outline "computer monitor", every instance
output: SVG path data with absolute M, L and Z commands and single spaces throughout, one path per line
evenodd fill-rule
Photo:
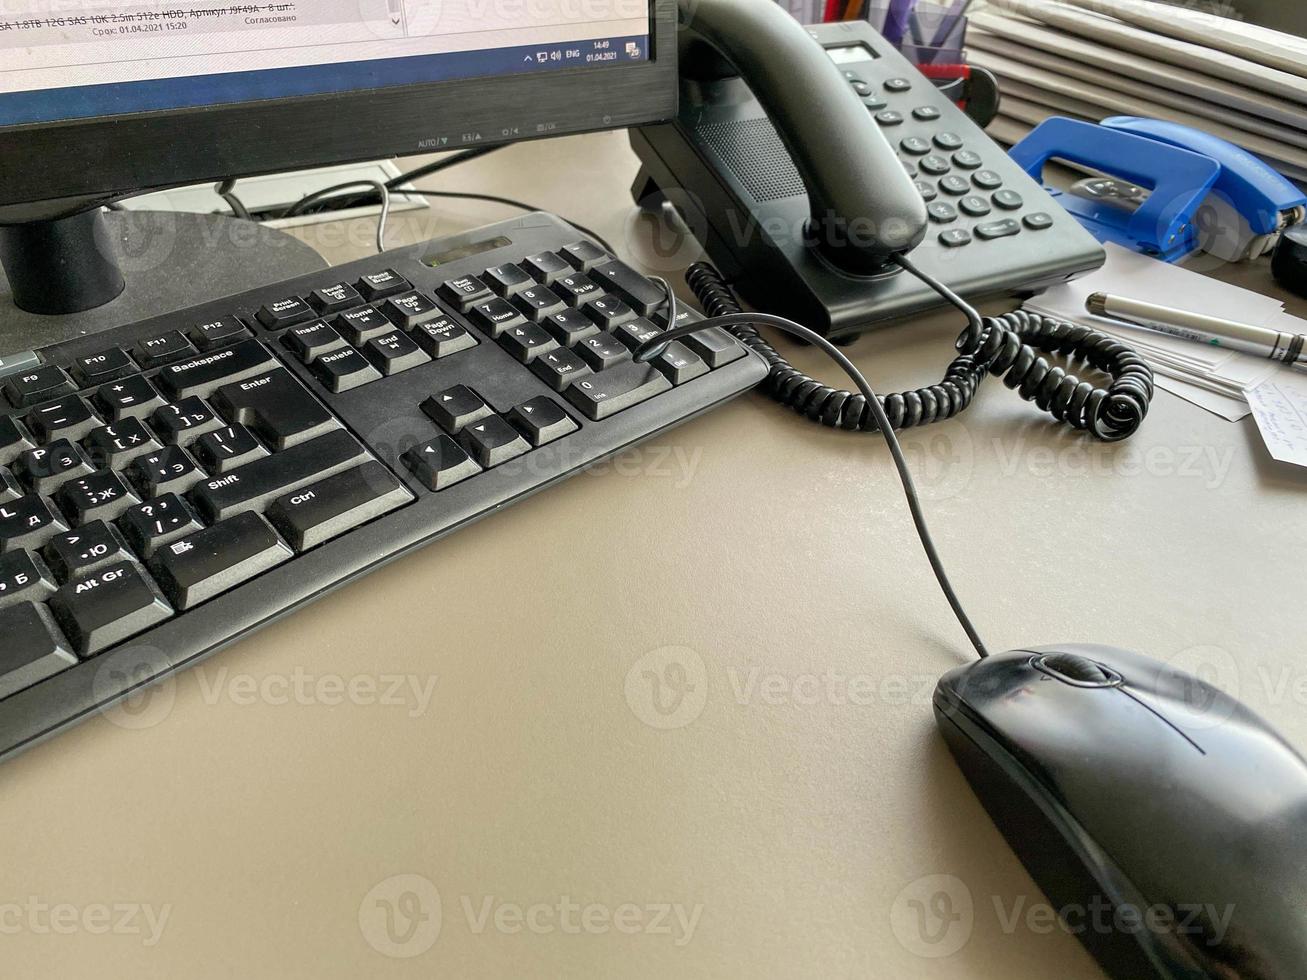
M 672 118 L 676 102 L 675 0 L 275 0 L 194 6 L 170 0 L 6 0 L 0 6 L 0 253 L 12 283 L 33 248 L 64 250 L 71 256 L 89 243 L 100 206 L 143 191 L 225 178 L 643 124 Z

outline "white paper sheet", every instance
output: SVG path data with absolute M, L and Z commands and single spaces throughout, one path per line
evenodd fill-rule
M 1272 457 L 1283 462 L 1307 467 L 1307 375 L 1301 374 L 1291 378 L 1281 378 L 1263 383 L 1247 392 L 1247 399 L 1264 442 Z

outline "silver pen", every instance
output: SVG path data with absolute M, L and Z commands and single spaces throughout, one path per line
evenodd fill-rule
M 1210 346 L 1242 352 L 1285 362 L 1301 370 L 1307 370 L 1307 362 L 1303 358 L 1307 335 L 1290 333 L 1166 307 L 1142 301 L 1095 292 L 1086 299 L 1086 308 L 1092 314 L 1118 320 L 1128 324 Z

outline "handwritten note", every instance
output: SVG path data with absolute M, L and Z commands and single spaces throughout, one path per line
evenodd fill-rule
M 1307 467 L 1307 377 L 1286 379 L 1282 377 L 1267 381 L 1246 391 L 1247 400 L 1268 450 L 1275 459 Z

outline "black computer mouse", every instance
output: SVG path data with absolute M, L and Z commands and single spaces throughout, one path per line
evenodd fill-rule
M 940 680 L 934 695 L 935 716 L 951 751 L 992 818 L 1052 904 L 1109 975 L 1127 980 L 1155 977 L 1173 980 L 1282 980 L 1307 976 L 1307 762 L 1266 723 L 1243 704 L 1194 676 L 1133 652 L 1085 643 L 1007 652 L 953 670 Z

